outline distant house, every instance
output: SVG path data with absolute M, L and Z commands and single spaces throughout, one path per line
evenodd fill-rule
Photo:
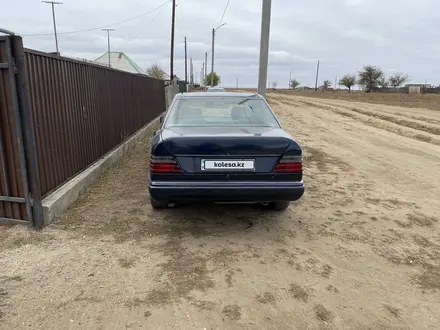
M 63 57 L 71 58 L 72 59 L 83 62 L 94 64 L 102 65 L 103 66 L 107 66 L 108 68 L 108 60 L 106 64 L 102 63 L 95 62 L 95 61 L 80 57 L 73 56 L 63 55 Z
M 428 88 L 432 88 L 433 86 L 429 84 L 407 84 L 406 83 L 405 88 L 414 87 Z
M 163 76 L 165 81 L 170 81 L 170 75 L 168 74 L 162 70 Z
M 298 86 L 294 89 L 298 90 L 302 90 L 300 91 L 307 90 L 313 90 L 315 89 L 308 86 L 300 86 L 302 85 Z
M 111 68 L 117 69 L 119 70 L 137 74 L 141 74 L 145 75 L 146 74 L 144 70 L 132 60 L 129 56 L 122 52 L 110 52 L 110 60 Z M 108 66 L 109 60 L 109 53 L 107 52 L 96 59 L 94 62 L 97 63 Z

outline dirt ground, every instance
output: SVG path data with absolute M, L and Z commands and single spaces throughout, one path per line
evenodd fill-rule
M 344 101 L 369 103 L 414 108 L 422 108 L 434 110 L 440 110 L 440 94 L 417 94 L 395 93 L 390 93 L 374 92 L 368 93 L 360 91 L 354 91 L 350 93 L 346 90 L 330 91 L 319 91 L 295 90 L 295 91 L 284 89 L 278 89 L 272 93 L 288 96 L 310 97 L 315 98 L 332 99 Z M 256 92 L 256 89 L 242 89 L 251 92 Z M 236 89 L 227 89 L 233 91 Z
M 317 97 L 328 99 L 335 99 L 349 101 L 370 103 L 409 107 L 412 108 L 424 108 L 434 110 L 440 110 L 440 94 L 417 94 L 395 93 L 382 93 L 376 92 L 368 93 L 357 91 L 350 93 L 347 91 L 326 91 L 328 92 L 321 91 L 317 92 L 311 91 L 294 92 L 301 96 Z M 292 92 L 286 91 L 287 93 L 292 94 Z
M 283 124 L 304 148 L 306 195 L 283 213 L 270 212 L 256 206 L 189 206 L 155 212 L 150 207 L 146 188 L 148 141 L 140 144 L 131 154 L 109 171 L 57 222 L 39 233 L 17 226 L 0 228 L 0 329 L 334 329 L 438 329 L 440 324 L 440 112 L 435 111 L 295 96 L 272 94 L 269 99 Z

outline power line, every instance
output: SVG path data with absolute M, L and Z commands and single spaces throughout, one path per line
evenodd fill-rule
M 116 47 L 119 48 L 127 44 L 128 43 L 141 33 L 143 32 L 143 30 L 155 21 L 159 16 L 165 9 L 167 7 L 163 7 L 161 11 L 151 20 L 145 25 L 142 28 L 142 29 L 137 32 L 131 39 L 127 40 L 118 46 Z M 165 5 L 171 2 L 173 0 L 169 0 Z
M 110 24 L 104 26 L 93 28 L 83 30 L 79 30 L 66 32 L 59 32 L 56 34 L 60 35 L 63 35 L 81 33 L 99 30 L 128 22 L 147 15 L 157 10 L 162 8 L 172 1 L 173 0 L 169 0 L 161 5 L 149 11 L 134 17 L 121 21 Z M 53 33 L 44 33 L 40 34 L 22 34 L 19 36 L 26 37 L 47 36 L 51 36 L 55 34 Z
M 222 24 L 224 17 L 229 5 L 230 1 L 231 0 L 228 0 L 223 13 L 220 21 L 218 25 L 220 26 Z
M 178 0 L 176 6 L 177 8 L 178 6 L 179 15 L 182 15 L 182 8 L 183 0 Z

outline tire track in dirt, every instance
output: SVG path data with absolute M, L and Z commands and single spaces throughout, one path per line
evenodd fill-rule
M 435 122 L 440 122 L 440 114 L 439 99 L 438 95 L 431 95 L 427 98 L 420 95 L 416 103 L 412 102 L 418 96 L 405 94 L 387 95 L 380 93 L 375 93 L 368 95 L 368 93 L 353 93 L 350 95 L 347 93 L 337 93 L 311 92 L 307 93 L 297 92 L 278 91 L 275 93 L 270 93 L 289 97 L 317 100 L 334 105 L 350 105 L 356 107 L 362 107 L 367 109 L 377 109 L 383 112 L 387 112 L 395 114 L 426 117 L 428 123 L 431 119 Z M 393 97 L 393 103 L 390 99 L 386 100 L 380 100 L 380 96 L 385 96 L 387 98 Z M 423 120 L 422 118 L 412 118 Z M 429 98 L 431 102 L 427 102 Z
M 279 97 L 276 99 L 283 104 L 291 106 L 296 106 L 297 102 L 301 103 L 305 106 L 307 106 L 331 111 L 338 114 L 361 122 L 372 127 L 382 129 L 396 134 L 423 142 L 430 143 L 436 145 L 440 145 L 440 137 L 434 134 L 429 133 L 413 128 L 394 123 L 380 118 L 376 118 L 370 114 L 366 114 L 346 109 L 343 110 L 336 106 L 326 105 L 309 101 L 299 100 L 293 103 L 289 98 Z
M 355 105 L 355 109 L 356 108 L 368 111 L 370 110 L 377 111 L 380 113 L 384 113 L 392 115 L 397 117 L 401 117 L 407 119 L 411 119 L 425 123 L 436 125 L 440 125 L 440 119 L 431 118 L 423 115 L 414 115 L 421 109 L 406 109 L 400 107 L 396 109 L 396 107 L 392 108 L 388 106 L 378 107 L 378 104 L 364 104 L 360 103 Z M 328 102 L 328 104 L 350 108 L 350 107 L 343 105 L 339 102 L 339 103 L 332 102 Z
M 396 114 L 386 114 L 382 113 L 377 110 L 369 109 L 365 109 L 358 107 L 353 107 L 341 105 L 334 105 L 340 108 L 352 111 L 362 114 L 394 123 L 399 125 L 407 127 L 426 132 L 432 134 L 436 135 L 440 135 L 440 125 L 436 125 L 431 123 L 428 123 L 422 120 L 418 119 L 408 120 L 408 117 L 401 116 Z M 315 106 L 329 106 L 325 103 L 313 102 L 309 103 Z M 309 102 L 303 100 L 304 103 Z M 333 104 L 330 106 L 334 106 Z
M 410 282 L 421 290 L 428 291 L 440 289 L 440 269 L 436 261 L 440 256 L 440 249 L 435 240 L 428 239 L 429 235 L 426 231 L 438 224 L 439 218 L 435 216 L 428 216 L 420 211 L 421 207 L 410 200 L 406 201 L 398 198 L 387 198 L 367 197 L 375 189 L 369 191 L 364 178 L 357 176 L 355 184 L 359 186 L 361 191 L 357 191 L 355 198 L 364 200 L 365 204 L 371 206 L 375 205 L 394 213 L 402 213 L 391 222 L 384 213 L 378 216 L 369 214 L 368 209 L 352 211 L 359 217 L 370 216 L 369 220 L 373 223 L 380 221 L 383 235 L 372 234 L 378 229 L 367 225 L 367 221 L 353 221 L 347 226 L 335 229 L 336 219 L 346 213 L 346 205 L 339 204 L 342 208 L 335 211 L 329 221 L 320 225 L 321 229 L 316 233 L 321 237 L 331 237 L 336 240 L 338 239 L 348 245 L 359 245 L 363 247 L 358 250 L 366 251 L 368 245 L 372 252 L 391 264 L 397 266 L 416 267 L 420 270 L 411 276 Z M 285 107 L 299 106 L 300 110 L 317 114 L 320 120 L 328 119 L 319 114 L 318 110 L 326 105 L 309 102 L 303 102 L 280 97 L 275 99 Z M 310 176 L 319 177 L 319 173 L 328 172 L 328 170 L 322 167 L 314 168 L 310 160 L 316 158 L 314 149 L 309 146 L 304 148 L 305 154 L 311 153 L 309 157 L 305 157 L 309 167 L 314 172 Z M 316 201 L 322 200 L 325 196 L 320 194 L 321 188 L 312 184 L 308 186 L 309 195 Z M 390 314 L 396 316 L 401 314 L 400 310 L 384 303 L 383 308 Z M 340 246 L 340 253 L 347 257 L 353 252 L 346 247 Z M 279 116 L 295 117 L 295 113 L 291 108 L 287 115 L 283 108 Z M 302 122 L 303 126 L 317 128 L 316 122 Z M 325 164 L 329 163 L 328 155 L 320 158 L 318 164 Z M 329 107 L 336 115 L 340 114 L 333 107 Z M 333 190 L 331 194 L 338 194 L 339 190 Z M 324 141 L 320 148 L 326 147 Z M 320 179 L 321 184 L 328 183 Z M 316 208 L 322 207 L 317 203 Z M 346 171 L 346 178 L 350 177 Z M 343 188 L 340 192 L 347 192 Z M 332 133 L 336 136 L 336 132 Z

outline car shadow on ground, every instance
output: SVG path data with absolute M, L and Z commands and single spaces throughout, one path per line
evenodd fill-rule
M 162 210 L 153 210 L 146 199 L 132 200 L 132 204 L 124 207 L 110 206 L 104 208 L 97 205 L 95 201 L 85 206 L 80 202 L 68 210 L 52 227 L 71 232 L 78 232 L 82 235 L 89 236 L 112 236 L 118 241 L 143 240 L 156 236 L 171 236 L 175 238 L 191 236 L 195 238 L 214 235 L 230 235 L 251 229 L 256 230 L 270 228 L 275 229 L 282 226 L 281 221 L 290 217 L 290 211 L 276 212 L 258 204 L 179 204 L 174 207 Z
M 263 223 L 272 225 L 282 216 L 283 212 L 278 212 L 270 210 L 263 206 L 258 204 L 208 204 L 180 204 L 166 210 L 158 211 L 154 211 L 155 214 L 161 213 L 164 217 L 164 222 L 169 224 L 190 227 L 202 227 L 210 231 L 215 232 L 233 230 L 245 230 L 259 225 Z
M 209 236 L 227 236 L 231 237 L 242 232 L 251 230 L 256 231 L 262 230 L 267 227 L 277 228 L 277 223 L 282 217 L 283 212 L 275 212 L 257 204 L 208 204 L 180 204 L 175 207 L 159 211 L 153 210 L 154 220 L 150 223 L 146 224 L 147 227 L 154 225 L 159 231 L 164 229 L 178 231 L 177 236 L 190 236 L 198 238 Z

